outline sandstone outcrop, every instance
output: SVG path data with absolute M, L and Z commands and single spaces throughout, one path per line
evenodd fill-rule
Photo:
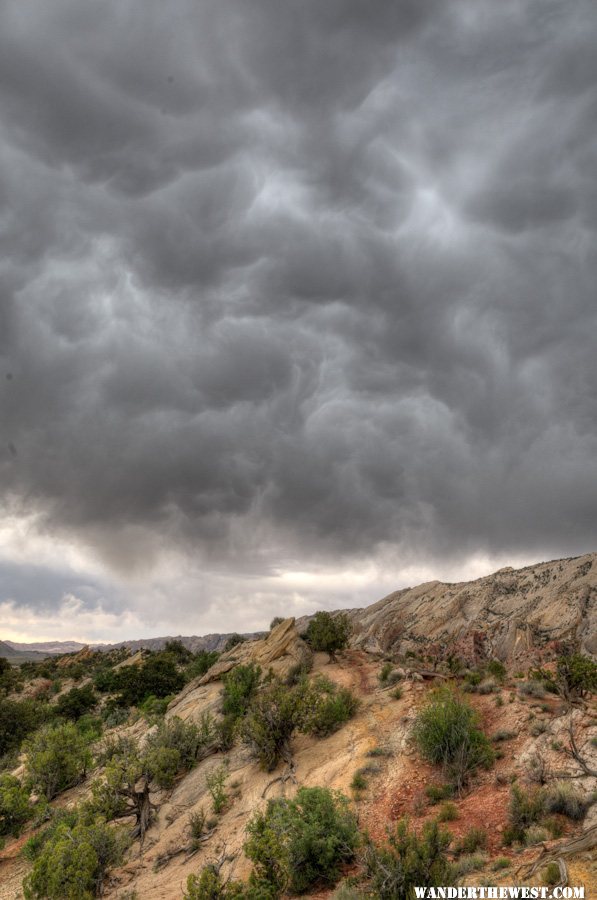
M 473 664 L 491 657 L 507 660 L 525 659 L 538 662 L 556 655 L 562 643 L 570 642 L 586 653 L 597 655 L 597 554 L 593 553 L 580 557 L 542 563 L 517 570 L 508 568 L 471 582 L 449 584 L 435 581 L 394 592 L 370 607 L 348 611 L 354 627 L 353 645 L 371 651 L 385 653 L 403 653 L 409 650 L 427 652 L 431 642 L 439 656 L 455 655 Z

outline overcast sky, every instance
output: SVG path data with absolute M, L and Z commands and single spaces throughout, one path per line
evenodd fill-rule
M 117 640 L 127 637 L 265 628 L 273 615 L 370 603 L 397 587 L 437 578 L 464 580 L 500 567 L 597 550 L 597 8 L 592 0 L 248 0 L 4 0 L 0 12 L 0 488 L 0 638 Z

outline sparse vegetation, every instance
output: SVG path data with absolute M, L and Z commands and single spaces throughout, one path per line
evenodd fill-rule
M 359 701 L 351 691 L 346 688 L 339 688 L 327 678 L 319 677 L 311 686 L 305 699 L 306 712 L 302 726 L 302 730 L 320 737 L 330 734 L 355 715 L 359 705 Z
M 223 811 L 228 801 L 228 794 L 226 793 L 225 786 L 228 775 L 228 767 L 225 763 L 215 769 L 206 776 L 206 784 L 212 800 L 212 810 L 217 816 Z
M 256 877 L 273 888 L 277 896 L 287 890 L 293 893 L 303 893 L 318 882 L 333 884 L 338 880 L 341 865 L 353 858 L 359 841 L 359 834 L 356 820 L 345 797 L 326 788 L 303 788 L 299 789 L 294 800 L 269 800 L 266 811 L 256 813 L 247 826 L 246 856 L 254 862 Z
M 433 693 L 431 701 L 423 708 L 417 717 L 413 733 L 416 742 L 423 757 L 432 763 L 442 765 L 459 789 L 479 766 L 489 767 L 493 761 L 493 752 L 489 741 L 478 725 L 478 717 L 473 708 L 449 688 L 440 688 Z
M 100 818 L 91 818 L 82 814 L 75 814 L 74 819 L 58 821 L 48 829 L 43 841 L 29 851 L 34 860 L 32 870 L 23 883 L 25 899 L 44 898 L 48 900 L 84 900 L 101 895 L 106 874 L 109 869 L 120 862 L 125 844 L 118 831 L 108 825 Z
M 14 775 L 8 773 L 0 774 L 0 837 L 9 835 L 18 836 L 24 824 L 32 817 L 32 807 L 29 800 L 29 792 Z
M 378 848 L 369 842 L 365 854 L 365 866 L 377 899 L 382 900 L 411 900 L 414 886 L 421 885 L 432 887 L 451 884 L 453 877 L 453 869 L 446 855 L 451 839 L 449 832 L 440 829 L 436 821 L 424 824 L 421 835 L 410 829 L 408 820 L 401 820 L 397 825 L 395 831 L 389 834 L 387 844 Z
M 307 642 L 313 650 L 327 652 L 331 660 L 335 659 L 335 653 L 347 646 L 352 629 L 348 616 L 342 613 L 335 615 L 320 610 L 309 622 L 305 636 Z
M 41 728 L 25 742 L 26 760 L 26 775 L 31 787 L 42 794 L 49 801 L 62 791 L 80 782 L 85 776 L 91 762 L 91 755 L 88 742 L 72 722 L 63 724 L 49 724 Z
M 483 850 L 487 847 L 488 837 L 486 829 L 476 826 L 471 826 L 459 840 L 455 846 L 455 852 L 462 854 L 472 854 L 479 850 Z

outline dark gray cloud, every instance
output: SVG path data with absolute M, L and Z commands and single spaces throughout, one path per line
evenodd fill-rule
M 0 232 L 3 252 L 0 264 L 0 485 L 10 520 L 34 516 L 36 533 L 86 549 L 122 578 L 135 575 L 169 552 L 245 580 L 292 568 L 304 570 L 387 554 L 433 567 L 445 559 L 579 553 L 597 545 L 597 366 L 595 362 L 597 255 L 597 98 L 597 17 L 591 0 L 568 5 L 556 0 L 404 0 L 400 3 L 302 0 L 183 0 L 87 4 L 7 0 L 0 13 Z M 31 602 L 26 574 L 21 593 L 13 584 L 10 600 Z

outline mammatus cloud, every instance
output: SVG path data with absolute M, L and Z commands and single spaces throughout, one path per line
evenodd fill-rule
M 0 486 L 4 509 L 0 563 L 5 619 L 16 634 L 46 632 L 45 609 L 61 610 L 71 636 L 112 637 L 154 628 L 193 631 L 264 626 L 273 613 L 373 601 L 387 589 L 428 577 L 467 577 L 493 565 L 584 552 L 597 545 L 596 189 L 595 44 L 597 25 L 593 4 L 530 0 L 374 3 L 217 0 L 101 4 L 7 0 L 0 13 L 0 235 Z

